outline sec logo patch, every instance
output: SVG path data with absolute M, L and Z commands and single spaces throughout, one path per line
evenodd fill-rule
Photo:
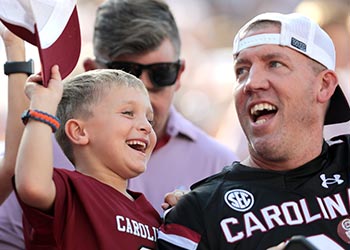
M 249 192 L 245 190 L 241 189 L 234 189 L 225 193 L 224 198 L 225 201 L 228 206 L 233 209 L 240 212 L 244 212 L 249 210 L 254 204 L 254 196 Z

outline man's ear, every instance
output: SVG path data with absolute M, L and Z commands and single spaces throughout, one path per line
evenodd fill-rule
M 325 70 L 321 72 L 319 76 L 320 77 L 322 82 L 321 83 L 320 90 L 318 96 L 318 101 L 322 103 L 328 102 L 333 94 L 338 84 L 338 79 L 334 71 L 330 70 Z
M 83 65 L 85 71 L 88 71 L 96 69 L 101 68 L 99 64 L 94 60 L 90 58 L 88 58 L 84 60 Z
M 176 81 L 176 82 L 175 90 L 178 90 L 180 88 L 181 84 L 181 77 L 186 67 L 186 63 L 185 60 L 182 60 L 182 61 L 178 74 Z
M 71 119 L 67 121 L 65 127 L 65 132 L 67 136 L 71 141 L 74 144 L 82 145 L 86 145 L 89 141 L 88 133 L 86 131 L 83 126 L 83 122 L 75 119 Z

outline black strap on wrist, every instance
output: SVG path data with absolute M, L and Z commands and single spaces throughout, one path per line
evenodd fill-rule
M 34 63 L 32 59 L 31 59 L 27 61 L 20 61 L 6 62 L 4 65 L 4 73 L 7 75 L 14 73 L 26 73 L 28 76 L 34 73 Z

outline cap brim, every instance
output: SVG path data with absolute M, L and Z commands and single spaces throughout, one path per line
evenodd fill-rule
M 43 79 L 44 85 L 47 84 L 50 78 L 51 70 L 52 66 L 56 64 L 59 65 L 60 72 L 62 79 L 68 76 L 72 72 L 76 65 L 78 61 L 80 55 L 81 47 L 81 40 L 79 23 L 77 11 L 76 6 L 71 15 L 65 28 L 62 33 L 56 41 L 49 47 L 44 49 L 40 47 L 39 50 L 40 58 L 42 66 Z
M 1 19 L 4 25 L 12 32 L 21 38 L 33 45 L 38 47 L 42 70 L 43 84 L 45 86 L 47 86 L 51 74 L 51 70 L 52 66 L 56 64 L 59 65 L 61 75 L 62 79 L 69 75 L 75 67 L 78 61 L 80 55 L 81 47 L 81 38 L 78 14 L 76 6 L 75 6 L 71 15 L 63 31 L 58 38 L 50 47 L 46 48 L 42 48 L 40 41 L 39 34 L 35 26 L 35 34 L 25 28 L 21 26 L 15 25 L 6 21 Z
M 334 93 L 330 101 L 330 104 L 328 110 L 326 114 L 324 125 L 328 125 L 346 122 L 350 120 L 350 109 L 349 104 L 343 92 L 342 91 L 340 86 L 338 85 L 336 88 Z

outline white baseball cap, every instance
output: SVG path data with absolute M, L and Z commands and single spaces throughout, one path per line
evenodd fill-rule
M 274 44 L 288 47 L 307 56 L 323 65 L 328 69 L 335 70 L 335 56 L 336 58 L 335 48 L 332 40 L 329 36 L 318 24 L 302 14 L 296 13 L 287 14 L 275 13 L 263 13 L 253 18 L 240 29 L 234 39 L 233 46 L 233 54 L 235 55 L 246 48 L 266 44 Z M 329 108 L 326 115 L 324 124 L 326 125 L 346 122 L 350 120 L 350 108 L 345 96 L 341 89 L 340 85 L 338 85 L 331 99 Z M 255 35 L 243 38 L 243 34 L 250 25 L 258 21 L 263 21 L 263 20 L 280 22 L 281 26 L 281 30 L 280 33 L 268 33 Z
M 56 64 L 59 65 L 62 78 L 64 78 L 70 74 L 75 67 L 79 58 L 81 47 L 81 38 L 80 29 L 76 4 L 76 0 L 1 0 L 0 11 L 0 19 L 9 30 L 26 41 L 38 47 L 42 70 L 43 84 L 46 87 L 50 78 L 51 67 Z

